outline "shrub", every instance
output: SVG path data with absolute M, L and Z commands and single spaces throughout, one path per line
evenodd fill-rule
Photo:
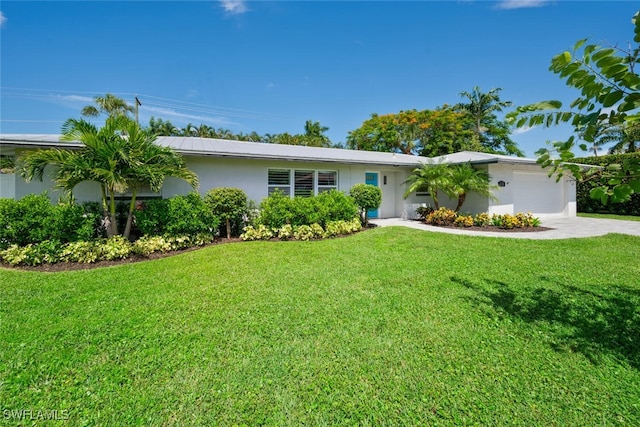
M 311 226 L 307 225 L 301 225 L 294 228 L 294 237 L 296 240 L 307 241 L 311 240 L 311 239 L 315 238 L 316 235 L 314 231 Z
M 365 227 L 368 223 L 368 210 L 379 209 L 382 199 L 382 192 L 379 187 L 372 185 L 359 183 L 354 185 L 350 190 L 350 194 L 356 205 L 360 210 L 361 220 Z
M 576 199 L 578 212 L 591 212 L 608 213 L 626 215 L 640 215 L 640 192 L 633 193 L 629 201 L 621 203 L 611 203 L 603 204 L 600 199 L 594 199 L 590 197 L 591 190 L 602 185 L 606 185 L 607 181 L 602 179 L 602 172 L 598 171 L 586 180 L 577 182 L 576 189 Z M 640 160 L 640 153 L 627 153 L 623 154 L 619 154 L 589 157 L 572 159 L 573 162 L 606 167 L 612 164 L 616 164 L 621 165 L 630 162 Z
M 258 223 L 271 228 L 278 229 L 282 227 L 283 225 L 291 223 L 292 211 L 292 199 L 279 190 L 276 190 L 261 202 L 260 207 L 260 213 L 257 221 Z
M 243 219 L 247 213 L 247 195 L 243 190 L 236 188 L 228 188 L 220 187 L 208 191 L 204 198 L 205 202 L 209 207 L 214 215 L 223 221 L 226 231 L 227 238 L 231 238 L 232 234 L 232 229 L 238 232 L 243 228 Z
M 293 227 L 289 224 L 285 224 L 285 225 L 281 227 L 278 231 L 278 237 L 282 240 L 289 240 L 294 237 L 293 236 Z
M 324 228 L 328 222 L 340 220 L 350 220 L 358 214 L 358 210 L 352 198 L 337 190 L 331 190 L 312 197 L 298 197 L 290 198 L 279 191 L 276 191 L 262 201 L 260 214 L 256 222 L 278 230 L 288 223 L 293 226 L 308 225 L 316 223 Z
M 434 208 L 429 205 L 422 205 L 424 206 L 419 206 L 416 210 L 416 214 L 419 216 L 420 220 L 424 221 L 428 215 L 434 212 Z
M 155 252 L 167 252 L 171 250 L 171 245 L 164 237 L 160 236 L 144 236 L 139 239 L 133 243 L 132 248 L 132 253 L 144 256 L 147 256 Z
M 194 191 L 184 196 L 178 195 L 168 199 L 147 201 L 142 204 L 142 209 L 136 211 L 136 223 L 139 230 L 145 235 L 192 236 L 203 233 L 213 235 L 219 228 L 219 219 L 215 216 L 199 194 Z
M 358 209 L 353 198 L 338 190 L 333 189 L 321 193 L 316 197 L 319 207 L 323 209 L 323 215 L 318 222 L 321 226 L 326 227 L 327 223 L 334 221 L 349 221 L 358 215 Z
M 454 221 L 454 225 L 462 227 L 470 227 L 474 225 L 474 219 L 472 216 L 468 215 L 460 215 L 456 217 Z
M 51 241 L 47 240 L 37 244 L 28 244 L 25 246 L 12 245 L 4 251 L 0 251 L 0 259 L 14 266 L 19 265 L 28 265 L 32 266 L 44 264 L 44 263 L 51 264 L 58 261 L 61 245 L 59 241 Z
M 81 241 L 79 242 L 72 242 L 65 246 L 60 255 L 60 260 L 68 262 L 93 263 L 100 259 L 100 255 L 99 242 L 95 241 Z
M 274 235 L 273 229 L 263 224 L 259 224 L 256 228 L 252 226 L 248 226 L 243 229 L 244 233 L 240 236 L 242 240 L 248 241 L 263 240 L 268 240 L 275 236 Z
M 122 236 L 114 236 L 105 240 L 100 240 L 96 242 L 98 247 L 99 256 L 99 260 L 106 260 L 108 261 L 124 259 L 128 258 L 132 252 L 132 246 L 130 242 Z
M 491 225 L 491 217 L 486 213 L 481 213 L 476 215 L 473 219 L 473 224 L 476 226 L 485 227 Z
M 7 199 L 0 199 L 0 249 L 4 249 L 12 245 L 25 246 L 29 244 L 37 244 L 48 240 L 53 241 L 58 241 L 63 243 L 92 238 L 96 237 L 96 225 L 99 221 L 99 216 L 92 212 L 86 210 L 84 206 L 71 203 L 62 203 L 54 206 L 45 194 L 39 195 L 28 195 L 19 200 Z
M 446 226 L 453 225 L 457 216 L 456 212 L 450 209 L 442 207 L 428 215 L 424 221 L 428 224 L 440 226 Z

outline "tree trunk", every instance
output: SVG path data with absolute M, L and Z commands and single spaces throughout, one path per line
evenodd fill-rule
M 106 190 L 104 186 L 105 185 L 101 185 L 102 201 L 102 222 L 104 226 L 108 238 L 111 234 L 111 223 L 109 214 L 109 210 L 107 200 Z
M 114 191 L 110 189 L 109 191 L 110 205 L 110 222 L 111 220 L 110 228 L 110 232 L 107 233 L 108 237 L 112 237 L 113 236 L 118 235 L 118 231 L 116 215 L 116 211 L 115 196 Z
M 455 210 L 456 214 L 460 210 L 466 199 L 466 193 L 463 193 L 458 196 L 458 202 L 456 207 Z
M 133 213 L 135 206 L 137 192 L 136 188 L 132 188 L 132 196 L 129 208 L 126 225 L 125 227 L 124 234 L 123 234 L 126 239 L 129 239 L 131 228 L 132 227 Z
M 226 220 L 227 240 L 231 238 L 231 227 L 230 220 L 228 217 Z

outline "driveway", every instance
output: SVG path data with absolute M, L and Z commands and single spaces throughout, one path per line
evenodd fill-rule
M 533 239 L 554 239 L 581 238 L 605 235 L 611 233 L 616 233 L 640 236 L 640 221 L 630 221 L 577 217 L 550 217 L 541 219 L 541 226 L 551 228 L 550 230 L 535 232 L 516 232 L 512 233 L 500 232 L 487 232 L 466 230 L 462 228 L 458 229 L 430 226 L 415 220 L 404 220 L 399 218 L 381 219 L 376 219 L 369 221 L 379 226 L 402 226 L 434 232 L 440 232 L 454 234 L 486 236 L 508 238 Z

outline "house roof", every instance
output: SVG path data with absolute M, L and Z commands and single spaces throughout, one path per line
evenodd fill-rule
M 186 156 L 202 156 L 297 161 L 360 164 L 406 167 L 418 167 L 423 163 L 438 162 L 485 164 L 491 163 L 530 164 L 535 164 L 535 159 L 514 157 L 492 154 L 466 151 L 432 158 L 411 155 L 383 152 L 274 144 L 192 137 L 158 136 L 155 142 L 159 145 L 172 148 Z M 68 142 L 60 141 L 60 135 L 50 134 L 0 134 L 0 147 L 4 146 L 16 148 L 78 148 L 83 145 L 78 142 Z

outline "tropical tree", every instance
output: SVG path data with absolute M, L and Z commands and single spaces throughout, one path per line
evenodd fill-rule
M 130 105 L 121 98 L 117 97 L 112 94 L 108 93 L 104 96 L 96 96 L 94 99 L 94 105 L 88 105 L 82 108 L 81 113 L 83 116 L 96 117 L 101 114 L 105 114 L 109 116 L 116 116 L 120 115 L 127 116 L 135 111 L 134 107 Z
M 470 163 L 454 164 L 448 168 L 448 178 L 443 189 L 445 193 L 451 197 L 457 197 L 457 204 L 454 210 L 459 212 L 469 193 L 477 193 L 483 196 L 494 198 L 491 191 L 493 187 L 490 183 L 490 178 L 486 170 L 474 168 Z
M 460 103 L 455 106 L 454 110 L 463 112 L 469 115 L 472 120 L 470 122 L 471 128 L 480 144 L 484 147 L 484 151 L 502 154 L 524 156 L 524 153 L 518 148 L 516 143 L 509 138 L 511 132 L 509 126 L 503 121 L 498 120 L 496 113 L 502 112 L 504 108 L 511 107 L 512 101 L 501 101 L 499 94 L 502 88 L 494 88 L 485 93 L 482 92 L 480 88 L 476 85 L 471 92 L 464 91 L 460 93 L 461 97 L 466 98 L 468 102 Z
M 407 187 L 404 196 L 405 200 L 411 194 L 415 192 L 428 192 L 434 203 L 435 209 L 439 209 L 438 191 L 450 188 L 450 177 L 449 164 L 441 162 L 424 163 L 421 167 L 414 169 L 404 183 Z
M 165 121 L 161 118 L 156 119 L 152 116 L 150 119 L 148 128 L 151 132 L 157 136 L 180 136 L 181 130 L 175 126 L 169 121 Z
M 154 191 L 159 191 L 166 176 L 174 176 L 186 179 L 193 187 L 197 186 L 197 176 L 187 169 L 181 156 L 170 149 L 154 145 L 154 135 L 142 129 L 131 119 L 123 115 L 115 115 L 107 118 L 102 129 L 82 119 L 69 119 L 62 125 L 63 141 L 81 141 L 82 147 L 76 150 L 58 149 L 40 150 L 29 153 L 20 159 L 19 172 L 27 182 L 33 179 L 42 180 L 46 166 L 53 166 L 53 178 L 57 187 L 70 193 L 80 183 L 86 181 L 97 182 L 100 186 L 105 225 L 108 237 L 118 234 L 115 199 L 117 194 L 132 190 L 132 197 L 125 235 L 130 232 L 132 213 L 138 188 L 143 185 L 147 185 Z
M 611 154 L 631 153 L 640 151 L 640 122 L 626 122 L 622 125 L 615 128 L 614 134 L 616 139 L 615 144 L 610 149 Z
M 570 110 L 563 110 L 561 101 L 552 100 L 519 107 L 507 116 L 507 120 L 516 126 L 552 126 L 562 123 L 569 123 L 586 143 L 578 145 L 581 150 L 588 151 L 587 143 L 593 143 L 602 125 L 622 127 L 633 126 L 640 122 L 640 79 L 634 67 L 640 62 L 640 11 L 632 19 L 635 47 L 630 44 L 627 49 L 616 46 L 601 46 L 587 43 L 587 39 L 578 40 L 571 51 L 563 52 L 553 57 L 549 69 L 565 81 L 568 86 L 578 89 L 581 94 L 570 105 Z M 550 167 L 550 174 L 557 174 L 557 180 L 565 174 L 571 174 L 579 180 L 602 175 L 601 184 L 591 190 L 590 195 L 603 203 L 628 201 L 634 192 L 640 192 L 640 159 L 629 159 L 622 164 L 610 165 L 604 174 L 587 173 L 578 165 L 571 162 L 575 157 L 576 139 L 573 134 L 567 141 L 547 142 L 547 147 L 537 151 L 538 161 L 543 167 Z
M 483 147 L 473 140 L 473 134 L 465 122 L 466 115 L 455 111 L 447 106 L 433 110 L 408 110 L 393 114 L 380 115 L 374 114 L 357 129 L 349 132 L 347 138 L 347 147 L 351 149 L 374 151 L 381 151 L 420 155 L 430 157 L 466 150 L 478 151 Z

